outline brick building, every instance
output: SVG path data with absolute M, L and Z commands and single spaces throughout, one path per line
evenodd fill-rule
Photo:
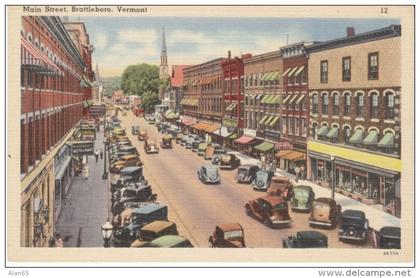
M 86 118 L 90 118 L 89 107 L 93 105 L 93 84 L 95 76 L 92 67 L 92 59 L 93 47 L 90 43 L 89 35 L 83 22 L 63 22 L 66 29 L 75 46 L 76 46 L 83 61 L 86 66 L 85 66 L 81 82 L 81 89 L 83 93 L 84 98 L 83 109 L 83 116 Z
M 192 65 L 173 65 L 172 68 L 172 72 L 170 81 L 169 100 L 169 110 L 172 112 L 180 112 L 181 108 L 181 104 L 180 103 L 182 99 L 183 95 L 183 83 L 184 79 L 183 72 L 184 69 L 191 66 Z
M 280 51 L 275 51 L 254 56 L 243 60 L 244 68 L 244 89 L 245 93 L 244 104 L 244 117 L 245 121 L 244 128 L 244 135 L 250 137 L 258 139 L 249 142 L 248 151 L 257 155 L 263 154 L 272 156 L 275 143 L 279 141 L 281 132 L 281 100 L 283 83 L 282 82 L 283 63 Z M 251 145 L 255 145 L 254 149 Z
M 307 97 L 308 93 L 308 68 L 307 64 L 308 58 L 305 47 L 308 43 L 301 42 L 290 45 L 281 48 L 283 60 L 283 68 L 282 73 L 283 89 L 281 113 L 281 143 L 277 145 L 278 152 L 276 156 L 279 158 L 278 166 L 283 169 L 293 172 L 294 166 L 301 166 L 306 164 L 306 156 L 307 146 L 306 145 L 309 114 Z
M 22 17 L 21 36 L 21 125 L 20 129 L 21 139 L 20 161 L 21 165 L 21 246 L 48 246 L 48 239 L 54 234 L 55 204 L 55 186 L 56 174 L 62 174 L 55 167 L 54 159 L 59 151 L 64 148 L 66 141 L 71 137 L 74 126 L 81 120 L 84 96 L 81 84 L 84 78 L 86 65 L 77 47 L 73 42 L 66 29 L 59 17 L 39 17 L 28 16 Z M 62 164 L 60 170 L 68 168 L 71 162 L 67 159 L 65 164 Z M 63 175 L 72 175 L 69 171 L 62 171 Z
M 355 35 L 354 28 L 348 28 L 346 37 L 320 43 L 307 47 L 309 54 L 310 115 L 311 119 L 308 146 L 308 163 L 309 177 L 322 185 L 330 187 L 334 185 L 336 191 L 368 204 L 382 205 L 384 210 L 398 216 L 400 209 L 401 135 L 400 110 L 401 74 L 401 25 L 392 25 L 381 29 Z

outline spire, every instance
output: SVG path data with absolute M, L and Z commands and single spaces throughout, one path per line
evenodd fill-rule
M 162 47 L 161 56 L 167 56 L 166 47 L 165 32 L 164 26 L 163 25 L 162 32 Z
M 99 68 L 97 63 L 96 62 L 95 77 L 96 81 L 100 81 Z

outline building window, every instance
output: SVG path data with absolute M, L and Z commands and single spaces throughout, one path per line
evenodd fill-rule
M 327 83 L 328 81 L 328 61 L 326 60 L 322 60 L 320 64 L 320 82 L 323 83 Z
M 376 53 L 369 53 L 368 56 L 368 79 L 371 80 L 377 80 L 379 75 L 378 70 L 379 70 L 378 65 L 379 65 L 379 61 L 378 52 L 374 52 Z
M 286 134 L 287 130 L 287 118 L 283 118 L 281 119 L 282 123 L 282 133 L 285 134 Z
M 349 116 L 351 111 L 351 94 L 345 94 L 344 99 L 345 97 L 344 113 L 344 115 Z
M 315 140 L 319 139 L 318 138 L 317 132 L 318 130 L 318 125 L 315 123 L 313 123 L 312 128 L 312 135 Z
M 294 120 L 296 120 L 292 117 L 288 118 L 288 132 L 291 136 L 292 135 L 295 133 L 295 124 Z
M 351 81 L 351 57 L 343 57 L 342 64 L 342 80 L 345 81 Z
M 391 93 L 390 92 L 386 94 L 386 117 L 387 119 L 391 119 L 394 118 L 394 112 L 395 100 L 395 96 Z
M 25 122 L 22 118 L 21 123 L 20 129 L 21 133 L 21 137 L 20 142 L 21 143 L 20 152 L 21 159 L 20 161 L 21 173 L 23 173 L 26 171 L 25 166 L 25 157 L 26 159 L 25 146 L 26 142 L 25 137 L 25 131 L 24 124 L 25 126 Z
M 322 96 L 322 114 L 327 115 L 328 113 L 328 104 L 329 106 L 328 96 L 329 95 L 325 94 L 323 95 Z
M 302 118 L 302 137 L 306 137 L 307 135 L 307 126 L 306 119 L 304 118 Z
M 335 115 L 339 115 L 339 95 L 337 94 L 336 93 L 333 97 L 334 106 L 333 107 L 333 114 Z
M 357 104 L 357 111 L 356 116 L 359 117 L 363 117 L 364 115 L 363 116 L 364 108 L 364 98 L 363 94 L 358 94 L 357 96 L 356 94 Z
M 296 118 L 295 121 L 295 135 L 298 136 L 299 136 L 300 126 L 300 122 L 299 118 Z
M 313 114 L 317 114 L 318 112 L 318 95 L 314 94 L 312 97 L 312 112 Z
M 372 93 L 370 99 L 371 97 L 371 118 L 378 118 L 378 94 L 376 93 Z
M 351 134 L 350 127 L 346 126 L 344 128 L 344 142 L 347 146 L 348 145 L 350 144 L 349 140 L 351 136 Z

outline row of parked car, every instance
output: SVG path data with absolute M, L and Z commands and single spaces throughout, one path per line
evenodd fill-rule
M 113 215 L 113 225 L 114 229 L 113 238 L 113 242 L 114 246 L 123 247 L 193 247 L 189 240 L 179 235 L 176 224 L 168 220 L 168 209 L 166 205 L 157 202 L 157 194 L 153 193 L 152 187 L 144 176 L 143 169 L 143 164 L 140 159 L 140 156 L 136 148 L 125 134 L 125 130 L 121 128 L 118 118 L 112 117 L 107 126 L 112 126 L 112 129 L 108 129 L 110 132 L 108 153 L 110 162 L 111 184 L 110 188 L 111 194 L 111 211 Z M 128 159 L 129 156 L 134 157 L 142 163 L 134 163 L 132 159 Z

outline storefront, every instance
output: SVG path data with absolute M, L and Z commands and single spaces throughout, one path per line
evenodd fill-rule
M 258 144 L 254 146 L 253 151 L 253 156 L 255 157 L 259 157 L 262 162 L 264 162 L 262 166 L 263 166 L 264 169 L 273 169 L 274 171 L 276 164 L 275 165 L 274 153 L 274 143 L 273 143 L 266 141 L 262 141 L 264 142 Z
M 244 135 L 238 138 L 233 141 L 234 144 L 237 148 L 237 150 L 246 154 L 252 156 L 253 152 L 253 147 L 260 142 L 257 142 L 256 138 L 251 137 Z
M 302 173 L 302 177 L 306 179 L 306 153 L 300 150 L 295 148 L 291 143 L 287 142 L 280 142 L 275 145 L 275 149 L 276 153 L 275 155 L 277 168 L 284 170 L 292 174 L 296 174 L 295 172 L 295 168 L 298 167 Z
M 61 210 L 62 203 L 69 189 L 74 173 L 72 164 L 72 160 L 71 149 L 69 145 L 64 145 L 57 153 L 54 158 L 54 164 L 55 186 L 54 210 L 55 222 L 58 218 Z

